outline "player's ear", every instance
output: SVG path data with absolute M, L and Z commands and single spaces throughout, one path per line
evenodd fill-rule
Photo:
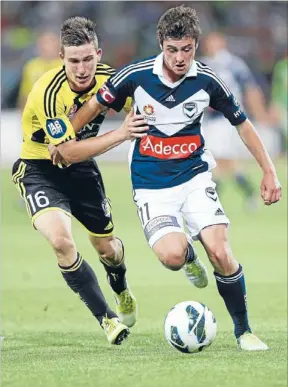
M 199 44 L 198 41 L 195 45 L 195 50 L 197 50 Z
M 100 48 L 98 49 L 97 50 L 97 57 L 98 61 L 100 61 L 102 56 L 102 49 Z
M 64 59 L 64 50 L 62 46 L 59 52 L 59 55 L 62 60 Z

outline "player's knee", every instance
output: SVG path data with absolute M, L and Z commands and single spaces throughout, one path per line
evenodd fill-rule
M 229 275 L 233 273 L 234 271 L 234 265 L 233 263 L 234 261 L 231 250 L 228 244 L 224 243 L 222 244 L 217 244 L 210 250 L 209 255 L 210 260 L 215 270 L 220 274 L 225 275 Z
M 173 249 L 175 250 L 170 250 L 165 252 L 161 254 L 159 258 L 164 266 L 169 269 L 173 271 L 177 271 L 181 269 L 183 266 L 185 262 L 185 251 L 182 249 Z
M 52 246 L 57 256 L 60 255 L 62 256 L 71 255 L 71 251 L 72 253 L 76 248 L 74 243 L 72 239 L 66 236 L 57 235 L 51 242 Z
M 115 266 L 119 265 L 123 261 L 124 253 L 124 247 L 122 242 L 119 238 L 115 237 L 106 242 L 105 244 L 104 242 L 101 247 L 99 246 L 98 252 L 101 260 L 105 261 L 109 264 Z

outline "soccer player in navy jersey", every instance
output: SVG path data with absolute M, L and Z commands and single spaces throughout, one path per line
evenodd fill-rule
M 261 195 L 265 204 L 269 205 L 281 199 L 281 187 L 273 164 L 259 136 L 240 105 L 224 82 L 207 66 L 195 60 L 195 55 L 201 32 L 198 19 L 195 10 L 189 7 L 180 6 L 170 9 L 160 18 L 157 28 L 157 35 L 162 52 L 158 55 L 126 66 L 108 80 L 98 92 L 95 98 L 91 98 L 72 120 L 75 132 L 108 107 L 117 111 L 121 110 L 128 96 L 133 98 L 135 116 L 129 117 L 126 125 L 133 127 L 136 119 L 147 121 L 149 129 L 145 137 L 141 132 L 138 139 L 137 129 L 133 128 L 133 136 L 136 140 L 132 141 L 129 159 L 135 201 L 147 241 L 162 263 L 171 270 L 183 269 L 190 280 L 199 288 L 208 285 L 206 268 L 200 263 L 190 239 L 199 239 L 206 251 L 213 268 L 218 289 L 233 320 L 235 334 L 239 348 L 248 351 L 267 350 L 268 346 L 252 333 L 248 321 L 244 273 L 242 267 L 234 257 L 228 241 L 228 227 L 229 221 L 220 202 L 211 177 L 211 169 L 216 166 L 212 155 L 206 150 L 202 129 L 203 111 L 209 106 L 223 114 L 238 131 L 240 136 L 262 169 Z M 110 146 L 114 146 L 123 140 L 115 137 Z M 184 220 L 189 233 L 187 236 L 184 230 Z

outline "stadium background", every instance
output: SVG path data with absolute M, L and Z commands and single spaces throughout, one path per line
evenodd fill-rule
M 39 385 L 48 386 L 112 386 L 117 382 L 118 386 L 191 386 L 191 375 L 195 386 L 241 386 L 286 386 L 287 274 L 287 180 L 286 157 L 280 154 L 282 140 L 276 127 L 264 128 L 261 134 L 277 166 L 285 194 L 282 202 L 270 208 L 262 206 L 253 215 L 243 211 L 242 200 L 232 183 L 226 187 L 222 200 L 224 207 L 232 222 L 231 235 L 233 251 L 245 268 L 247 280 L 249 309 L 252 326 L 271 347 L 270 353 L 249 355 L 236 353 L 231 331 L 232 325 L 219 296 L 210 270 L 211 284 L 207 290 L 201 291 L 190 288 L 180 273 L 172 273 L 162 268 L 146 245 L 133 203 L 126 159 L 127 144 L 99 159 L 108 193 L 112 200 L 117 234 L 125 241 L 128 260 L 129 279 L 140 305 L 139 323 L 134 329 L 129 343 L 123 348 L 109 349 L 100 330 L 84 307 L 66 288 L 57 269 L 52 252 L 38 234 L 32 230 L 27 216 L 10 179 L 11 163 L 17 158 L 21 140 L 21 114 L 17 103 L 23 65 L 36 54 L 36 35 L 43 30 L 58 31 L 63 20 L 69 16 L 78 15 L 90 17 L 97 22 L 100 45 L 103 50 L 103 61 L 117 68 L 129 62 L 157 53 L 158 47 L 155 37 L 156 25 L 159 16 L 169 7 L 183 2 L 112 2 L 98 1 L 90 2 L 2 1 L 1 6 L 1 108 L 1 191 L 2 321 L 3 348 L 2 355 L 2 385 L 17 386 Z M 197 10 L 203 32 L 220 31 L 224 33 L 231 51 L 245 59 L 265 94 L 268 107 L 270 103 L 273 73 L 276 63 L 287 55 L 287 2 L 185 2 Z M 219 332 L 215 344 L 201 356 L 188 359 L 169 348 L 164 341 L 162 330 L 163 318 L 173 304 L 189 298 L 206 303 L 215 313 L 219 326 Z M 74 222 L 74 234 L 80 250 L 95 269 L 109 301 L 113 302 L 103 271 L 87 241 L 84 230 Z M 244 153 L 243 166 L 248 169 L 256 187 L 260 184 L 261 172 Z M 119 127 L 121 116 L 111 113 L 103 130 Z M 201 247 L 197 245 L 199 252 L 203 255 Z M 149 371 L 150 381 L 145 376 Z

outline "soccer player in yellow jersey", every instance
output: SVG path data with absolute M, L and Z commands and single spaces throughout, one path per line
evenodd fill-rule
M 108 110 L 93 120 L 76 134 L 69 120 L 82 105 L 91 98 L 114 72 L 112 68 L 99 62 L 102 52 L 99 47 L 94 23 L 86 18 L 74 17 L 64 21 L 61 30 L 61 56 L 64 65 L 47 72 L 36 82 L 28 98 L 23 114 L 22 122 L 23 130 L 23 140 L 21 158 L 16 161 L 13 167 L 13 180 L 25 201 L 28 213 L 34 226 L 48 241 L 54 249 L 62 275 L 70 288 L 77 293 L 102 326 L 110 343 L 119 344 L 129 335 L 129 328 L 135 324 L 137 308 L 135 298 L 129 289 L 125 276 L 124 249 L 122 241 L 113 235 L 113 224 L 109 201 L 106 196 L 101 174 L 96 163 L 91 157 L 104 152 L 133 136 L 142 136 L 141 132 L 145 129 L 144 120 L 137 118 L 131 123 L 131 113 L 119 129 L 95 138 Z M 96 250 L 105 269 L 116 300 L 117 316 L 109 307 L 101 291 L 95 273 L 77 250 L 71 231 L 71 214 L 89 231 L 90 242 Z M 73 164 L 66 168 L 60 168 L 52 163 L 48 149 L 48 144 L 58 145 L 65 154 L 65 159 Z M 86 153 L 79 158 L 77 154 L 81 148 L 82 139 L 86 139 L 85 144 Z

